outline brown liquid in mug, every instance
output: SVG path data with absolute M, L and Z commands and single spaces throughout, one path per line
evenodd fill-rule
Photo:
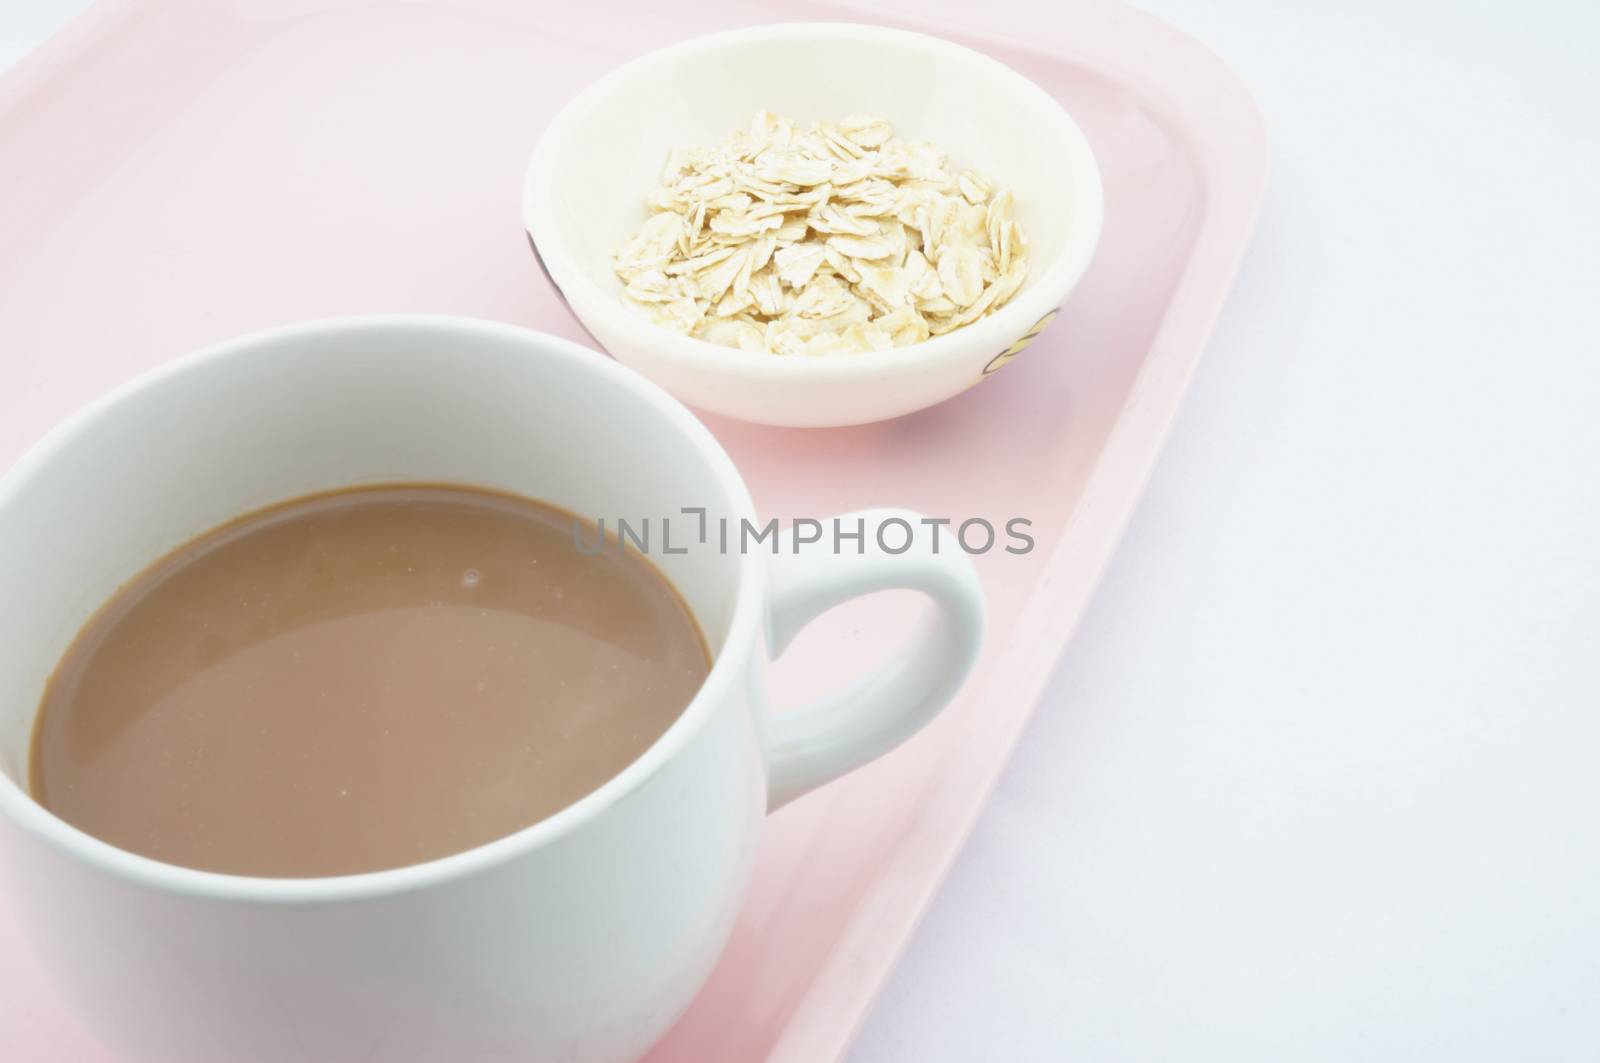
M 35 730 L 29 783 L 37 801 L 67 822 L 115 846 L 173 864 L 239 875 L 313 877 L 390 869 L 463 851 L 533 824 L 593 791 L 633 761 L 679 717 L 709 671 L 706 643 L 680 597 L 646 559 L 610 544 L 592 556 L 576 548 L 572 515 L 528 500 L 455 487 L 399 486 L 352 490 L 308 498 L 244 517 L 183 546 L 122 588 L 77 637 L 48 685 Z

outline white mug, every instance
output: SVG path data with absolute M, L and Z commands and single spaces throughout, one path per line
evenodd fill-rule
M 428 317 L 371 317 L 287 327 L 224 343 L 149 374 L 87 408 L 46 437 L 0 479 L 0 800 L 5 888 L 41 963 L 86 1026 L 121 1059 L 166 1063 L 498 1060 L 612 1063 L 640 1056 L 690 1002 L 728 936 L 750 870 L 761 820 L 768 810 L 885 752 L 925 724 L 951 697 L 975 661 L 983 632 L 982 592 L 962 551 L 886 553 L 872 529 L 894 511 L 866 513 L 866 535 L 845 548 L 723 550 L 715 533 L 651 557 L 691 605 L 716 660 L 701 690 L 664 736 L 625 770 L 567 809 L 512 835 L 457 855 L 398 869 L 323 879 L 245 878 L 176 867 L 123 851 L 74 829 L 30 799 L 25 784 L 31 728 L 45 682 L 75 633 L 122 582 L 171 549 L 243 512 L 312 492 L 360 484 L 410 481 L 475 483 L 543 500 L 588 517 L 669 516 L 704 506 L 708 523 L 756 521 L 749 493 L 727 455 L 693 415 L 655 386 L 596 353 L 538 332 L 484 322 Z M 822 610 L 886 587 L 923 590 L 934 605 L 903 653 L 857 684 L 821 702 L 769 716 L 763 662 Z

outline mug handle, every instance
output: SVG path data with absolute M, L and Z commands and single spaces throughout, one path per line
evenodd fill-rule
M 948 527 L 940 529 L 938 551 L 920 515 L 909 510 L 879 509 L 846 514 L 824 523 L 824 536 L 815 548 L 795 550 L 792 527 L 770 565 L 767 636 L 770 657 L 778 659 L 804 625 L 832 607 L 874 591 L 908 588 L 926 593 L 935 607 L 898 652 L 868 675 L 836 693 L 773 717 L 769 753 L 769 811 L 886 753 L 921 729 L 952 699 L 978 658 L 985 627 L 984 599 L 975 567 Z M 836 525 L 852 531 L 859 520 L 863 533 L 859 553 L 824 550 Z M 910 538 L 909 548 L 897 554 L 883 548 L 878 532 L 889 521 L 905 522 L 913 534 L 890 530 L 890 546 Z

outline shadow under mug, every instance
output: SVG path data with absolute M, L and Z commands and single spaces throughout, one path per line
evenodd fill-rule
M 947 704 L 976 659 L 984 627 L 981 587 L 962 551 L 884 553 L 872 527 L 906 512 L 866 512 L 862 552 L 723 550 L 715 537 L 651 558 L 685 597 L 713 648 L 714 664 L 700 692 L 663 737 L 621 773 L 564 811 L 499 841 L 425 864 L 332 879 L 263 879 L 205 873 L 136 856 L 81 833 L 34 803 L 24 788 L 31 727 L 45 682 L 73 636 L 120 584 L 162 554 L 242 512 L 313 492 L 367 483 L 450 482 L 496 487 L 588 515 L 672 515 L 703 507 L 707 521 L 756 522 L 750 495 L 729 458 L 702 424 L 665 392 L 601 355 L 561 339 L 506 325 L 438 317 L 364 317 L 291 326 L 229 341 L 152 372 L 83 410 L 32 448 L 0 481 L 0 642 L 8 650 L 0 682 L 0 864 L 8 893 L 39 959 L 83 1022 L 121 1059 L 159 1061 L 522 1060 L 615 1063 L 640 1056 L 688 1004 L 726 941 L 748 878 L 765 812 L 891 749 Z M 763 667 L 810 619 L 843 600 L 890 587 L 923 590 L 934 605 L 900 654 L 834 697 L 769 716 Z

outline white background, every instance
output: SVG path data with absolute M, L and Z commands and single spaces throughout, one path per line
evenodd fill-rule
M 851 1063 L 1054 1063 L 1058 1061 L 1600 1061 L 1600 337 L 1600 6 L 1583 0 L 1491 4 L 1366 0 L 1275 5 L 1232 0 L 1142 0 L 1219 52 L 1256 92 L 1274 143 L 1274 173 L 1259 232 L 1163 460 L 1107 578 L 991 806 L 861 1036 Z M 0 66 L 84 7 L 81 0 L 0 0 Z

